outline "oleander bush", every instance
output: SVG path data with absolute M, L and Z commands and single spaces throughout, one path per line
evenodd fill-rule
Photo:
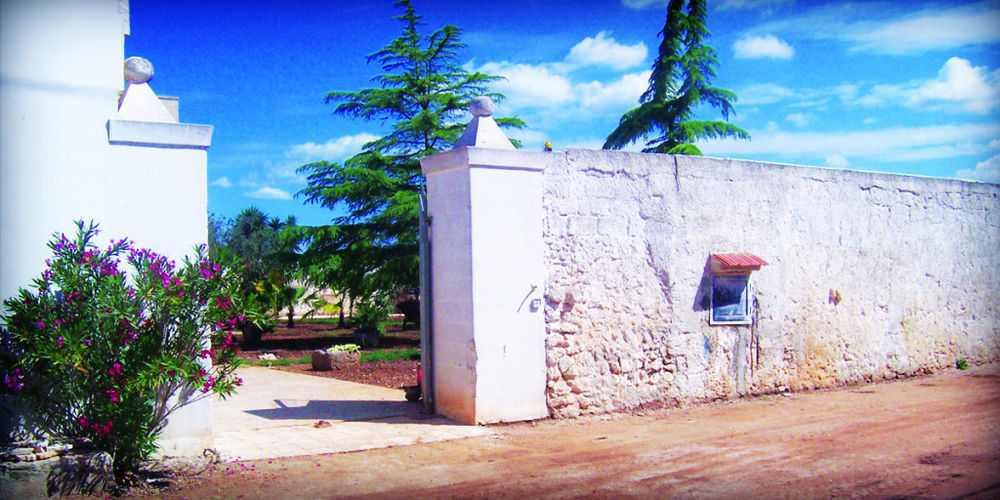
M 230 395 L 242 381 L 234 375 L 239 362 L 232 330 L 244 320 L 237 292 L 239 275 L 210 261 L 203 246 L 179 265 L 150 250 L 135 248 L 127 239 L 118 240 L 103 248 L 96 247 L 97 225 L 77 222 L 78 230 L 73 239 L 58 233 L 48 245 L 53 252 L 42 275 L 33 281 L 33 286 L 4 301 L 0 355 L 0 371 L 4 377 L 3 392 L 14 395 L 28 411 L 26 419 L 36 433 L 89 443 L 111 455 L 116 482 L 122 482 L 157 450 L 156 440 L 174 411 L 201 398 Z

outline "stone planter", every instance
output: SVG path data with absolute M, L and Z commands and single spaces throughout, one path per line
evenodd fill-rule
M 360 352 L 336 352 L 330 353 L 324 350 L 316 350 L 311 354 L 312 369 L 320 371 L 339 370 L 358 367 L 360 363 Z

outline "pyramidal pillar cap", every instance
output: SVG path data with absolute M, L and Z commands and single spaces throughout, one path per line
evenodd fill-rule
M 495 105 L 489 96 L 477 96 L 470 102 L 470 113 L 474 116 L 453 148 L 457 149 L 463 147 L 471 147 L 510 150 L 516 149 L 500 128 L 492 117 L 495 109 Z
M 118 112 L 114 118 L 121 120 L 174 123 L 178 121 L 162 103 L 149 86 L 147 82 L 153 77 L 154 72 L 152 64 L 147 59 L 140 57 L 131 57 L 125 60 L 123 69 L 124 77 L 129 83 L 121 99 Z

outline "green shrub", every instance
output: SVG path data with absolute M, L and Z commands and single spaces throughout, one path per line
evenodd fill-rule
M 339 344 L 341 345 L 336 345 L 329 348 L 327 350 L 328 353 L 333 353 L 344 352 L 349 353 L 360 352 L 361 348 L 355 344 Z
M 356 307 L 352 316 L 353 324 L 356 332 L 361 333 L 382 333 L 381 326 L 388 318 L 391 312 L 388 301 L 382 299 L 374 298 L 361 304 Z
M 956 362 L 956 368 L 960 370 L 965 370 L 969 368 L 968 362 L 964 359 L 958 359 Z
M 194 260 L 185 259 L 181 266 L 149 250 L 135 248 L 126 240 L 115 241 L 105 249 L 98 249 L 93 241 L 97 233 L 96 225 L 77 222 L 78 231 L 74 240 L 58 234 L 48 246 L 54 252 L 41 276 L 33 281 L 33 290 L 20 289 L 17 296 L 4 301 L 0 370 L 4 377 L 3 391 L 14 394 L 28 409 L 27 419 L 36 433 L 91 442 L 97 449 L 111 454 L 116 482 L 121 482 L 156 450 L 156 440 L 172 412 L 185 405 L 215 394 L 226 397 L 242 382 L 233 373 L 239 364 L 231 331 L 244 317 L 235 295 L 240 277 L 210 261 L 200 246 Z

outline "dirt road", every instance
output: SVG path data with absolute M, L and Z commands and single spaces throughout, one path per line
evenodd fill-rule
M 610 417 L 501 426 L 496 436 L 327 456 L 314 456 L 217 465 L 207 471 L 186 478 L 159 498 L 319 498 L 352 497 L 400 498 L 912 498 L 1000 498 L 1000 367 L 995 365 L 902 381 L 822 392 L 775 396 Z

